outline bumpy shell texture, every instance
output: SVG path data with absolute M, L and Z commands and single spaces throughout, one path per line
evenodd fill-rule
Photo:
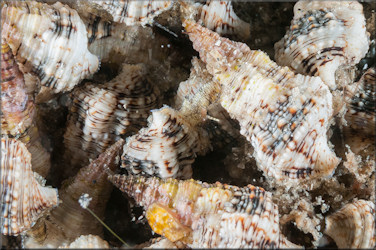
M 202 60 L 207 63 L 208 70 L 222 85 L 221 105 L 228 111 L 231 117 L 238 120 L 241 128 L 240 133 L 245 136 L 255 149 L 254 156 L 260 169 L 279 180 L 284 179 L 300 179 L 330 176 L 340 161 L 329 146 L 326 133 L 329 127 L 332 114 L 332 96 L 328 88 L 319 78 L 300 75 L 296 75 L 286 67 L 280 67 L 275 63 L 263 52 L 250 50 L 245 44 L 233 42 L 220 36 L 187 19 L 184 24 L 195 49 L 199 52 Z
M 159 104 L 158 98 L 159 94 L 157 87 L 153 85 L 145 78 L 146 70 L 145 65 L 141 64 L 134 65 L 124 64 L 121 73 L 114 79 L 102 85 L 92 84 L 87 84 L 81 88 L 74 90 L 72 97 L 73 101 L 69 115 L 67 129 L 64 136 L 64 140 L 66 151 L 66 159 L 71 163 L 73 167 L 83 166 L 89 162 L 89 158 L 94 159 L 118 138 L 127 136 L 133 134 L 146 125 L 149 114 L 151 109 L 156 108 Z
M 369 36 L 366 31 L 365 20 L 362 5 L 356 1 L 300 1 L 294 7 L 294 18 L 288 31 L 282 40 L 275 44 L 275 57 L 278 64 L 289 66 L 299 73 L 315 76 L 320 76 L 325 83 L 332 89 L 336 89 L 335 72 L 339 66 L 343 65 L 348 66 L 357 64 L 364 56 L 367 53 L 369 45 Z
M 280 240 L 279 223 L 278 208 L 272 201 L 271 194 L 261 188 L 250 185 L 242 188 L 221 183 L 209 184 L 193 180 L 179 181 L 175 179 L 162 180 L 154 177 L 150 178 L 120 175 L 113 175 L 108 178 L 124 192 L 135 199 L 136 203 L 144 207 L 148 221 L 154 232 L 161 234 L 173 242 L 180 241 L 194 248 L 271 248 L 280 246 Z
M 33 1 L 12 1 L 2 8 L 2 38 L 6 39 L 18 61 L 23 64 L 26 71 L 31 71 L 39 75 L 41 86 L 39 100 L 44 101 L 49 99 L 51 94 L 70 90 L 84 78 L 89 76 L 97 71 L 99 64 L 98 58 L 90 53 L 87 48 L 87 33 L 84 25 L 76 11 L 58 2 L 52 5 L 44 4 Z
M 34 222 L 47 210 L 57 205 L 58 203 L 57 189 L 45 187 L 38 180 L 43 182 L 43 178 L 32 172 L 31 165 L 31 156 L 24 144 L 14 139 L 1 138 L 1 194 L 0 198 L 2 222 L 1 229 L 2 234 L 9 235 L 17 235 L 31 228 Z
M 346 205 L 343 208 L 326 218 L 326 227 L 324 233 L 330 236 L 336 243 L 339 248 L 375 248 L 376 246 L 375 212 L 375 204 L 371 201 L 359 200 Z
M 122 167 L 124 167 L 133 174 L 146 174 L 150 176 L 158 176 L 162 178 L 172 177 L 185 179 L 190 178 L 192 174 L 191 165 L 195 159 L 198 148 L 198 133 L 184 116 L 177 111 L 167 106 L 157 110 L 152 110 L 152 114 L 149 118 L 149 123 L 148 127 L 142 129 L 134 136 L 127 138 L 127 142 L 124 148 L 122 158 Z
M 354 129 L 360 130 L 371 134 L 375 134 L 376 100 L 376 67 L 371 67 L 364 73 L 359 82 L 355 84 L 357 89 L 349 102 L 348 107 L 348 111 L 346 114 L 346 119 L 349 123 L 350 126 Z
M 107 241 L 103 240 L 101 237 L 94 235 L 83 235 L 79 237 L 74 241 L 68 245 L 59 247 L 60 248 L 82 249 L 80 248 L 88 249 L 109 249 L 110 247 Z

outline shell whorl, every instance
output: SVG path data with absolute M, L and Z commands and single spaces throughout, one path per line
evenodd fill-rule
M 52 94 L 71 90 L 76 85 L 84 78 L 96 72 L 99 66 L 98 58 L 90 53 L 87 48 L 87 33 L 84 25 L 76 11 L 58 2 L 52 5 L 44 4 L 34 1 L 26 2 L 11 2 L 2 8 L 2 36 L 9 44 L 15 56 L 20 63 L 23 64 L 26 71 L 31 71 L 38 75 L 40 79 L 41 87 L 37 99 L 41 101 L 45 101 L 49 99 Z
M 9 235 L 17 235 L 31 228 L 38 218 L 50 209 L 58 204 L 58 200 L 57 189 L 48 187 L 44 187 L 43 178 L 32 172 L 31 165 L 31 156 L 24 144 L 14 139 L 6 138 L 1 138 L 1 202 L 2 230 L 2 234 Z
M 375 248 L 376 244 L 375 213 L 375 205 L 373 201 L 359 200 L 346 205 L 342 208 L 326 218 L 326 227 L 324 233 L 330 236 L 336 243 L 339 248 Z
M 103 240 L 100 236 L 94 235 L 88 234 L 90 235 L 82 235 L 76 238 L 73 242 L 68 245 L 59 246 L 59 249 L 62 248 L 78 249 L 82 248 L 89 249 L 109 249 L 110 247 L 107 241 Z
M 300 73 L 315 76 L 320 76 L 324 82 L 332 89 L 336 89 L 335 72 L 340 65 L 354 65 L 358 63 L 368 51 L 369 43 L 369 36 L 366 31 L 365 22 L 362 5 L 355 1 L 328 1 L 324 2 L 318 1 L 299 1 L 294 8 L 294 18 L 291 22 L 291 26 L 282 40 L 275 44 L 275 49 L 276 53 L 275 57 L 278 64 L 288 66 Z
M 179 240 L 191 247 L 265 247 L 278 247 L 280 243 L 278 208 L 272 201 L 272 195 L 261 188 L 250 185 L 242 188 L 220 183 L 210 184 L 193 180 L 179 181 L 171 178 L 163 180 L 155 177 L 150 178 L 120 175 L 110 175 L 109 180 L 121 190 L 135 199 L 137 204 L 143 206 L 146 210 L 146 216 L 152 229 L 156 232 L 163 235 L 173 242 Z M 284 245 L 288 241 L 284 238 Z
M 228 111 L 231 117 L 238 120 L 241 128 L 240 133 L 250 141 L 255 149 L 254 155 L 258 165 L 267 175 L 273 176 L 277 179 L 304 179 L 310 177 L 322 177 L 330 175 L 340 161 L 329 147 L 326 133 L 329 127 L 332 111 L 332 96 L 327 86 L 317 77 L 296 75 L 286 67 L 280 67 L 261 51 L 252 51 L 244 44 L 236 43 L 224 38 L 190 21 L 186 21 L 185 25 L 194 47 L 206 63 L 209 71 L 222 85 L 221 105 Z
M 92 84 L 87 84 L 81 88 L 77 88 L 72 95 L 73 102 L 71 107 L 67 129 L 64 137 L 64 141 L 66 149 L 66 156 L 72 164 L 72 169 L 88 163 L 90 158 L 95 158 L 118 138 L 127 136 L 134 133 L 147 124 L 147 119 L 151 109 L 156 108 L 159 104 L 159 90 L 145 77 L 146 69 L 143 64 L 124 64 L 121 73 L 114 79 L 102 85 Z

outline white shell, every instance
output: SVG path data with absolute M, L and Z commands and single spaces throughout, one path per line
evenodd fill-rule
M 14 139 L 5 138 L 1 138 L 1 194 L 0 198 L 2 223 L 1 233 L 7 235 L 17 235 L 31 228 L 34 222 L 45 212 L 58 204 L 58 200 L 57 189 L 48 187 L 44 187 L 43 178 L 32 172 L 31 165 L 31 156 L 24 144 Z
M 66 159 L 71 163 L 72 167 L 76 167 L 83 166 L 89 162 L 89 158 L 94 159 L 118 138 L 128 136 L 135 133 L 141 128 L 147 125 L 147 119 L 151 109 L 156 108 L 159 104 L 159 90 L 145 78 L 146 68 L 143 64 L 132 65 L 124 63 L 121 73 L 114 79 L 102 85 L 94 84 L 87 84 L 81 88 L 75 89 L 72 95 L 73 103 L 70 110 L 66 132 L 64 136 L 64 140 L 66 151 Z
M 84 78 L 89 76 L 97 71 L 99 64 L 98 58 L 90 53 L 87 48 L 87 33 L 84 25 L 76 11 L 58 2 L 52 5 L 44 4 L 34 1 L 11 2 L 2 8 L 2 38 L 5 38 L 9 44 L 18 61 L 25 65 L 25 70 L 35 72 L 39 77 L 41 82 L 40 97 L 41 102 L 47 100 L 52 94 L 71 90 L 76 85 Z
M 328 88 L 319 77 L 296 75 L 286 67 L 280 67 L 263 52 L 250 50 L 245 44 L 230 41 L 191 21 L 185 21 L 185 27 L 193 43 L 194 48 L 199 51 L 201 59 L 207 63 L 208 70 L 222 85 L 221 105 L 229 112 L 231 117 L 238 120 L 241 128 L 240 133 L 245 136 L 254 148 L 254 156 L 260 169 L 279 180 L 284 179 L 298 179 L 322 177 L 330 175 L 338 164 L 339 160 L 328 144 L 327 132 L 332 114 L 332 96 Z
M 98 249 L 96 248 L 103 249 L 109 249 L 110 247 L 107 241 L 104 240 L 100 237 L 96 235 L 82 235 L 73 241 L 73 242 L 66 246 L 61 246 L 58 248 L 65 248 L 80 249 L 84 248 L 85 249 Z
M 324 82 L 332 89 L 336 89 L 335 72 L 339 66 L 344 65 L 348 66 L 357 64 L 367 53 L 369 45 L 369 35 L 366 31 L 365 22 L 362 5 L 356 1 L 299 1 L 294 7 L 294 18 L 289 29 L 284 37 L 280 41 L 275 44 L 275 57 L 278 64 L 289 66 L 299 73 L 315 76 L 320 76 Z
M 375 248 L 376 244 L 375 213 L 375 205 L 373 202 L 364 200 L 359 200 L 343 206 L 343 208 L 326 218 L 326 227 L 324 233 L 330 236 L 336 243 L 339 248 Z

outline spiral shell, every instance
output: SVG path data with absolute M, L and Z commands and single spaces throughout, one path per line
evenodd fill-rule
M 92 235 L 90 234 L 88 235 L 83 235 L 74 240 L 73 242 L 66 246 L 61 246 L 58 248 L 63 248 L 82 249 L 80 248 L 89 249 L 98 249 L 96 248 L 103 249 L 109 249 L 110 247 L 107 241 L 104 240 L 100 237 L 96 235 Z
M 339 66 L 344 65 L 348 66 L 357 64 L 367 53 L 369 45 L 369 34 L 366 32 L 365 19 L 362 5 L 356 1 L 300 1 L 294 7 L 294 18 L 291 23 L 291 25 L 284 38 L 275 44 L 275 57 L 278 64 L 290 66 L 294 70 L 299 73 L 315 76 L 320 76 L 323 81 L 332 89 L 336 89 L 335 72 Z
M 359 200 L 346 205 L 338 211 L 326 218 L 326 227 L 324 233 L 330 236 L 336 243 L 339 248 L 375 248 L 376 244 L 375 213 L 375 205 L 373 202 L 364 200 Z
M 103 18 L 107 19 L 107 20 L 125 24 L 129 26 L 134 25 L 140 25 L 144 26 L 152 23 L 154 18 L 163 12 L 168 10 L 172 7 L 173 1 L 166 1 L 140 0 L 121 0 L 115 1 L 105 0 L 95 1 L 83 0 L 79 0 L 77 4 L 77 9 L 84 12 L 88 11 Z
M 159 93 L 158 89 L 145 78 L 146 68 L 143 64 L 132 65 L 124 63 L 121 73 L 114 79 L 102 85 L 92 84 L 87 84 L 81 88 L 77 88 L 72 95 L 73 102 L 69 114 L 67 129 L 64 136 L 64 140 L 66 151 L 66 158 L 71 164 L 71 170 L 67 169 L 66 172 L 71 177 L 70 171 L 75 172 L 74 168 L 82 166 L 88 163 L 90 158 L 94 159 L 111 144 L 120 137 L 129 135 L 136 132 L 147 124 L 147 117 L 149 116 L 150 110 L 158 106 L 159 102 L 158 97 Z
M 223 1 L 209 0 L 202 6 L 201 11 L 200 19 L 205 27 L 214 31 L 221 35 L 236 35 L 243 39 L 247 39 L 250 35 L 250 24 L 243 21 L 236 15 L 233 9 L 231 1 Z
M 123 154 L 121 158 L 123 167 L 134 174 L 146 174 L 152 176 L 158 176 L 162 178 L 174 177 L 179 178 L 190 178 L 192 174 L 191 166 L 199 149 L 198 146 L 198 132 L 180 112 L 166 106 L 157 110 L 152 110 L 152 115 L 148 118 L 149 122 L 148 127 L 142 129 L 134 136 L 127 138 L 127 142 L 124 147 Z
M 120 175 L 110 175 L 109 179 L 121 190 L 135 199 L 136 203 L 144 207 L 149 224 L 153 231 L 164 236 L 172 242 L 180 241 L 193 248 L 257 248 L 280 247 L 280 239 L 287 241 L 284 237 L 280 237 L 278 207 L 273 203 L 271 194 L 261 188 L 250 185 L 242 188 L 221 183 L 209 184 L 193 180 L 180 181 L 173 179 L 162 180 L 154 177 L 150 178 Z
M 356 91 L 349 102 L 348 108 L 348 112 L 346 114 L 346 119 L 350 125 L 353 129 L 360 130 L 366 133 L 375 134 L 376 100 L 376 67 L 371 67 L 364 73 L 359 82 L 354 85 L 358 86 Z
M 327 86 L 317 77 L 296 75 L 286 67 L 280 67 L 275 63 L 263 52 L 250 50 L 245 44 L 233 42 L 218 35 L 187 19 L 184 24 L 195 49 L 199 51 L 201 59 L 207 63 L 207 68 L 222 85 L 221 105 L 228 111 L 231 117 L 238 120 L 241 128 L 240 133 L 245 136 L 255 149 L 254 156 L 260 169 L 270 176 L 274 176 L 277 180 L 286 179 L 296 179 L 301 180 L 307 178 L 324 177 L 330 175 L 338 164 L 339 160 L 328 144 L 326 133 L 329 127 L 332 113 L 332 96 Z
M 28 236 L 24 243 L 25 248 L 40 248 L 43 246 L 47 246 L 51 248 L 56 248 L 62 245 L 67 245 L 81 235 L 94 234 L 94 235 L 103 236 L 103 232 L 101 224 L 94 218 L 90 212 L 84 209 L 78 201 L 83 194 L 87 194 L 91 200 L 87 207 L 96 214 L 99 218 L 103 219 L 107 201 L 108 201 L 112 188 L 111 184 L 107 180 L 106 170 L 114 171 L 117 166 L 117 162 L 124 140 L 120 139 L 87 166 L 82 168 L 75 176 L 65 181 L 59 191 L 59 196 L 62 202 L 59 206 L 52 210 L 50 216 L 38 222 L 38 224 L 28 231 Z
M 32 172 L 31 165 L 31 156 L 24 144 L 14 139 L 6 138 L 1 138 L 1 208 L 2 225 L 1 230 L 4 235 L 17 235 L 31 228 L 34 222 L 45 212 L 58 204 L 57 190 L 49 187 L 44 187 L 43 178 Z
M 39 75 L 41 87 L 37 100 L 44 101 L 49 99 L 52 94 L 71 90 L 82 79 L 91 75 L 98 69 L 99 63 L 98 59 L 87 50 L 87 33 L 84 25 L 76 11 L 58 2 L 52 5 L 44 4 L 34 1 L 18 1 L 9 3 L 2 8 L 2 36 L 9 44 L 16 58 L 24 66 L 26 73 L 31 71 Z

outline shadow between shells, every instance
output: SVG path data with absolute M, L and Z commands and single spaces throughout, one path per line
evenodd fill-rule
M 371 2 L 341 1 L 260 2 L 202 1 L 97 1 L 80 0 L 76 1 L 1 1 L 1 243 L 3 248 L 315 248 L 372 248 L 376 246 L 375 213 L 375 129 L 376 84 L 375 43 L 376 4 Z M 104 221 L 113 233 L 101 224 L 99 219 Z

